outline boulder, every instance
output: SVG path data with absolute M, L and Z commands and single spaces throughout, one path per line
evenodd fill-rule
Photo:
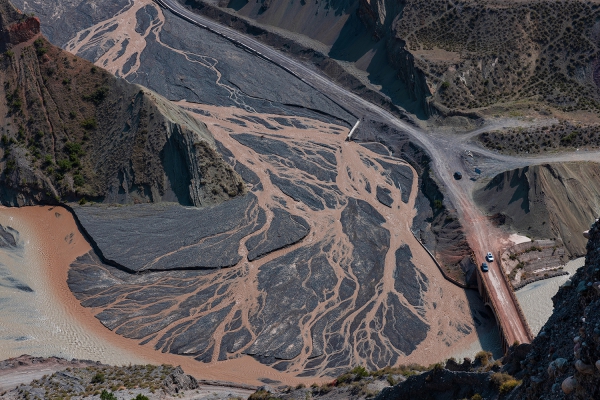
M 193 390 L 199 388 L 199 384 L 195 378 L 189 375 L 185 374 L 181 367 L 179 366 L 163 381 L 163 390 L 169 395 L 174 396 L 178 394 L 187 390 Z
M 570 376 L 564 380 L 561 386 L 562 389 L 565 394 L 569 394 L 575 390 L 577 386 L 577 381 L 571 376 Z

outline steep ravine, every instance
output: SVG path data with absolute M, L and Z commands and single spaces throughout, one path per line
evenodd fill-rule
M 428 118 L 436 109 L 430 107 L 427 98 L 431 95 L 423 73 L 415 67 L 413 56 L 405 50 L 404 42 L 394 37 L 390 28 L 395 12 L 400 12 L 402 5 L 391 2 L 382 7 L 390 10 L 373 10 L 367 2 L 352 1 L 336 3 L 325 2 L 289 4 L 280 0 L 257 3 L 230 2 L 226 4 L 222 2 L 199 0 L 179 0 L 194 11 L 235 29 L 252 35 L 271 46 L 316 66 L 334 81 L 366 99 L 403 117 L 407 111 L 422 119 Z

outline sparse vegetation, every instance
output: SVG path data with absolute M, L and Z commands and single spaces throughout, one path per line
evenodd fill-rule
M 493 384 L 499 388 L 500 393 L 507 393 L 511 391 L 516 387 L 521 384 L 521 381 L 517 380 L 509 374 L 503 373 L 494 373 L 490 378 Z
M 539 153 L 564 149 L 581 148 L 600 148 L 600 124 L 583 125 L 564 121 L 553 125 L 541 127 L 535 127 L 527 129 L 509 129 L 484 133 L 479 136 L 480 141 L 487 147 L 498 150 L 503 153 L 510 154 L 516 154 L 525 152 L 530 153 Z
M 434 0 L 426 2 L 408 1 L 395 28 L 399 37 L 405 41 L 408 49 L 419 54 L 415 61 L 431 83 L 441 88 L 434 96 L 435 100 L 447 107 L 455 109 L 475 109 L 501 103 L 507 104 L 524 98 L 538 104 L 547 104 L 565 111 L 584 110 L 600 113 L 600 94 L 596 87 L 596 62 L 600 53 L 600 48 L 595 38 L 595 23 L 600 16 L 600 9 L 591 2 L 513 2 L 508 6 L 490 1 L 466 1 Z M 435 56 L 437 48 L 445 51 L 445 59 Z M 594 74 L 593 78 L 582 78 Z
M 67 370 L 73 378 L 69 378 L 69 382 L 79 382 L 75 385 L 60 385 L 61 373 L 49 375 L 37 380 L 32 381 L 29 385 L 21 386 L 20 398 L 34 398 L 37 389 L 45 389 L 45 398 L 68 398 L 82 396 L 99 395 L 101 400 L 116 400 L 118 391 L 123 390 L 142 389 L 152 393 L 161 389 L 165 378 L 174 371 L 174 367 L 167 365 L 158 366 L 152 365 L 131 365 L 122 367 L 104 366 L 92 366 L 81 368 L 68 368 Z M 148 400 L 147 396 L 139 393 L 133 400 Z M 83 388 L 82 390 L 76 388 Z
M 97 89 L 90 94 L 89 95 L 85 95 L 84 94 L 83 99 L 91 102 L 97 106 L 108 96 L 109 88 L 105 86 L 102 86 Z
M 105 381 L 105 376 L 103 373 L 99 372 L 95 374 L 91 381 L 92 384 L 97 383 L 104 383 Z
M 86 119 L 81 122 L 81 125 L 84 129 L 89 130 L 95 129 L 97 126 L 97 122 L 95 118 L 91 117 Z
M 117 397 L 111 392 L 106 391 L 108 390 L 102 390 L 102 392 L 100 395 L 100 399 L 103 400 L 117 400 Z
M 488 365 L 489 362 L 492 358 L 492 353 L 487 351 L 482 350 L 475 355 L 475 360 L 480 363 L 484 367 Z

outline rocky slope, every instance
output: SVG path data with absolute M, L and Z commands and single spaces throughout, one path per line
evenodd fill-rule
M 324 49 L 327 55 L 341 62 L 357 76 L 363 76 L 396 103 L 406 108 L 407 96 L 425 106 L 427 97 L 436 107 L 423 109 L 426 114 L 436 109 L 448 113 L 452 110 L 472 110 L 497 104 L 524 100 L 543 103 L 565 111 L 584 110 L 598 112 L 600 97 L 597 90 L 598 78 L 598 5 L 593 2 L 533 0 L 528 2 L 487 0 L 483 1 L 465 0 L 460 1 L 438 0 L 425 3 L 417 0 L 389 1 L 374 1 L 360 0 L 289 3 L 281 0 L 263 0 L 258 2 L 193 0 L 210 2 L 259 24 L 294 33 L 299 41 L 316 48 Z M 408 92 L 400 95 L 401 88 Z
M 597 217 L 600 212 L 600 164 L 590 162 L 574 163 L 546 164 L 532 166 L 505 172 L 496 176 L 484 186 L 480 186 L 474 193 L 475 200 L 487 213 L 500 223 L 505 224 L 520 233 L 534 238 L 547 239 L 560 239 L 572 257 L 586 254 L 586 239 L 581 235 Z
M 24 355 L 16 358 L 0 361 L 0 383 L 17 374 L 22 374 L 24 379 L 21 384 L 10 387 L 0 393 L 0 399 L 56 398 L 75 397 L 81 399 L 121 400 L 134 398 L 138 400 L 179 398 L 210 399 L 237 399 L 247 396 L 250 387 L 239 385 L 235 387 L 225 387 L 226 383 L 205 381 L 199 381 L 183 372 L 181 368 L 168 365 L 131 365 L 122 367 L 105 365 L 100 363 L 82 360 L 66 360 L 58 358 L 43 358 Z M 34 376 L 39 371 L 51 371 L 40 378 L 27 380 L 27 376 Z
M 344 1 L 307 2 L 291 3 L 279 0 L 258 2 L 202 0 L 180 0 L 195 11 L 236 29 L 253 35 L 271 46 L 297 57 L 316 66 L 334 81 L 366 99 L 405 118 L 405 110 L 425 120 L 432 112 L 427 100 L 430 94 L 424 74 L 415 67 L 413 56 L 405 50 L 404 42 L 393 37 L 390 27 L 396 15 L 401 12 L 403 3 L 388 1 L 371 6 L 368 2 L 354 0 Z
M 0 78 L 3 82 L 0 109 L 5 122 L 0 128 L 1 140 L 2 204 L 20 205 L 44 202 L 71 201 L 84 198 L 107 203 L 129 203 L 173 201 L 186 205 L 202 206 L 215 204 L 244 193 L 245 189 L 241 179 L 216 151 L 214 140 L 205 125 L 151 91 L 129 84 L 84 60 L 73 56 L 50 44 L 40 34 L 39 19 L 18 13 L 7 1 L 2 0 L 2 46 L 6 49 L 0 62 Z

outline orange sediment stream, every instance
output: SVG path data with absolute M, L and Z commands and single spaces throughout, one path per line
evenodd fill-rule
M 88 343 L 94 349 L 108 354 L 92 354 L 78 358 L 91 358 L 116 364 L 143 363 L 181 365 L 186 372 L 200 379 L 227 381 L 257 385 L 262 384 L 257 378 L 268 378 L 292 385 L 323 380 L 316 378 L 299 378 L 275 370 L 256 361 L 249 356 L 242 356 L 236 359 L 207 364 L 196 361 L 190 357 L 162 353 L 147 345 L 139 345 L 137 341 L 125 338 L 107 329 L 95 318 L 93 309 L 83 307 L 71 292 L 67 284 L 67 276 L 70 264 L 76 258 L 92 249 L 79 231 L 71 214 L 61 207 L 36 206 L 32 207 L 14 208 L 0 207 L 0 223 L 5 226 L 20 227 L 20 239 L 28 246 L 34 247 L 34 253 L 39 255 L 37 260 L 27 260 L 35 263 L 39 270 L 39 280 L 45 283 L 50 293 L 48 300 L 57 302 L 52 306 L 65 308 L 67 314 L 66 323 L 80 325 L 76 328 L 83 328 L 83 338 L 70 338 L 76 341 Z M 57 343 L 57 347 L 68 346 L 65 339 L 65 344 Z M 74 329 L 72 334 L 77 335 L 78 329 Z M 117 359 L 110 357 L 118 353 Z M 55 213 L 61 214 L 58 218 Z M 47 356 L 51 354 L 40 354 Z

